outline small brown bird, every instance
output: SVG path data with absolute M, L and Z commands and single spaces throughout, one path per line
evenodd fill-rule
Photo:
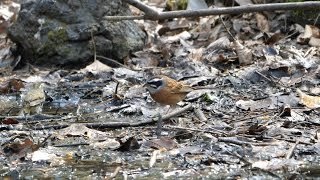
M 160 104 L 173 106 L 184 99 L 188 93 L 192 91 L 193 89 L 191 86 L 175 80 L 166 76 L 162 75 L 160 76 L 156 76 L 148 80 L 146 84 L 144 86 L 146 87 L 150 94 L 153 99 Z

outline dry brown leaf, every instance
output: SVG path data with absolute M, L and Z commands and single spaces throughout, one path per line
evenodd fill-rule
M 67 136 L 70 137 L 85 137 L 87 138 L 95 141 L 108 139 L 108 137 L 106 133 L 104 132 L 92 129 L 89 128 L 82 124 L 72 124 L 68 127 L 57 131 L 57 135 L 63 138 Z
M 222 37 L 218 39 L 209 44 L 207 48 L 207 51 L 211 52 L 212 51 L 222 49 L 226 49 L 230 48 L 230 40 L 226 37 Z
M 22 81 L 18 79 L 10 79 L 3 82 L 0 82 L 0 93 L 2 94 L 6 94 L 19 91 L 20 89 L 24 88 L 24 85 Z
M 149 162 L 149 166 L 150 168 L 153 167 L 157 159 L 158 154 L 160 154 L 161 150 L 154 150 L 151 157 Z
M 317 142 L 320 142 L 320 130 L 319 128 L 316 132 L 315 139 L 317 139 Z
M 23 107 L 20 112 L 19 114 L 22 115 L 26 115 L 26 114 L 30 115 L 35 114 L 40 114 L 42 111 L 42 106 L 45 101 L 44 83 L 33 83 L 31 87 L 25 94 L 23 98 Z
M 130 151 L 135 150 L 140 148 L 140 145 L 136 138 L 132 136 L 127 136 L 125 137 L 124 137 L 120 139 L 118 139 L 119 144 L 120 142 L 120 146 L 121 147 L 117 148 L 117 150 L 122 151 Z
M 3 119 L 1 122 L 1 124 L 7 124 L 5 125 L 14 124 L 19 124 L 19 121 L 17 119 L 13 118 L 5 118 L 7 119 Z
M 27 154 L 35 151 L 39 149 L 39 145 L 34 143 L 32 139 L 29 135 L 24 134 L 20 134 L 9 138 L 11 139 L 1 145 L 1 153 L 5 154 L 7 157 L 8 158 L 12 160 L 16 160 L 26 156 Z
M 280 33 L 276 33 L 274 34 L 270 37 L 266 39 L 265 44 L 272 45 L 276 43 L 285 36 L 283 34 L 279 32 Z
M 10 20 L 10 18 L 15 14 L 9 10 L 9 7 L 0 7 L 0 19 L 6 21 Z
M 159 36 L 161 36 L 167 33 L 167 32 L 171 32 L 175 33 L 175 32 L 180 30 L 181 32 L 184 28 L 185 29 L 189 28 L 189 22 L 185 19 L 180 19 L 178 20 L 166 22 L 159 26 L 158 28 L 159 28 L 157 32 L 158 32 Z
M 162 149 L 169 150 L 177 146 L 177 143 L 172 139 L 168 137 L 162 137 L 159 139 L 155 139 L 150 142 L 152 146 L 153 147 L 158 149 Z
M 311 25 L 306 25 L 306 31 L 308 28 L 309 33 L 310 31 L 311 37 L 320 38 L 320 30 L 317 26 Z
M 234 47 L 238 56 L 239 61 L 240 65 L 247 65 L 252 64 L 252 51 L 246 47 L 241 44 L 238 40 L 235 40 L 233 44 L 234 44 Z
M 20 109 L 19 108 L 19 104 L 17 100 L 12 98 L 10 98 L 7 96 L 0 96 L 0 114 L 6 114 L 12 110 L 16 108 Z
M 4 40 L 0 40 L 1 41 L 0 50 L 0 72 L 3 74 L 10 74 L 12 71 L 20 61 L 21 59 L 21 57 L 19 56 L 15 57 L 12 52 L 11 50 L 13 45 L 11 41 L 8 41 L 11 43 L 6 43 L 6 41 Z M 0 28 L 1 30 L 1 26 Z
M 316 39 L 320 38 L 320 29 L 315 26 L 311 25 L 306 25 L 305 28 L 304 34 L 299 35 L 297 38 L 297 42 L 298 42 L 302 44 L 307 44 L 310 40 L 312 38 L 316 38 Z
M 255 16 L 257 23 L 257 27 L 261 30 L 259 31 L 265 32 L 269 32 L 270 28 L 269 26 L 269 22 L 266 16 L 261 13 L 256 13 Z
M 81 72 L 90 72 L 94 74 L 95 74 L 106 71 L 110 71 L 112 68 L 104 64 L 97 60 L 96 59 L 93 63 L 87 66 L 83 69 L 82 68 Z
M 9 27 L 11 23 L 16 21 L 17 15 L 20 9 L 20 5 L 14 2 L 10 1 L 3 1 L 1 2 L 5 5 L 4 6 L 0 6 L 0 33 L 2 33 L 6 32 L 7 28 Z
M 186 40 L 190 38 L 191 38 L 191 34 L 187 31 L 184 31 L 179 34 L 172 36 L 168 36 L 167 41 L 167 43 L 173 43 L 179 41 L 181 39 Z
M 159 62 L 159 58 L 153 53 L 149 51 L 139 51 L 132 54 L 136 57 L 134 57 L 128 60 L 127 63 L 128 66 L 145 67 L 151 67 L 158 66 Z M 160 49 L 163 50 L 166 49 L 164 48 Z
M 191 49 L 190 51 L 190 55 L 189 53 L 188 58 L 193 60 L 196 61 L 201 61 L 203 60 L 203 56 L 204 48 L 201 48 L 197 49 Z
M 311 46 L 316 47 L 320 47 L 320 38 L 311 37 L 308 44 Z
M 272 103 L 272 99 L 270 98 L 265 99 L 256 101 L 250 100 L 244 101 L 246 100 L 240 100 L 236 102 L 236 106 L 239 108 L 240 108 L 244 110 L 249 110 L 253 111 L 259 109 L 269 108 Z
M 307 107 L 311 109 L 315 109 L 320 107 L 320 97 L 316 96 L 311 96 L 304 93 L 299 89 L 297 89 L 297 92 L 300 98 L 300 102 Z
M 256 162 L 252 163 L 252 167 L 257 167 L 264 170 L 271 171 L 279 170 L 285 168 L 296 168 L 306 163 L 307 162 L 301 161 L 300 161 L 293 159 L 281 159 L 275 158 L 270 160 L 266 160 L 254 161 Z

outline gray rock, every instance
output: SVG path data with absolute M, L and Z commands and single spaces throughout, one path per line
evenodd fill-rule
M 52 64 L 56 65 L 73 64 L 81 64 L 92 60 L 93 54 L 93 48 L 91 40 L 91 31 L 95 39 L 97 55 L 111 57 L 120 60 L 127 56 L 129 52 L 139 50 L 143 48 L 146 35 L 133 21 L 111 21 L 103 20 L 103 16 L 120 15 L 131 15 L 128 5 L 120 0 L 104 1 L 106 0 L 36 0 L 30 0 L 21 5 L 21 10 L 17 22 L 9 28 L 8 34 L 10 38 L 22 48 L 23 59 L 28 59 L 31 63 L 40 64 Z

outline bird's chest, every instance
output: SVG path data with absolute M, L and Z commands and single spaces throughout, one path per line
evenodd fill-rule
M 187 95 L 184 93 L 172 93 L 171 91 L 163 90 L 162 91 L 152 94 L 151 95 L 152 98 L 157 102 L 161 104 L 168 105 L 174 105 L 178 103 L 179 101 L 183 100 L 183 98 Z

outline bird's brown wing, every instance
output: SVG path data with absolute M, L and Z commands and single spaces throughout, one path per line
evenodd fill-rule
M 167 85 L 172 88 L 170 88 L 172 93 L 188 93 L 192 91 L 192 87 L 181 82 L 176 81 L 170 78 L 167 78 L 167 83 L 168 83 Z

